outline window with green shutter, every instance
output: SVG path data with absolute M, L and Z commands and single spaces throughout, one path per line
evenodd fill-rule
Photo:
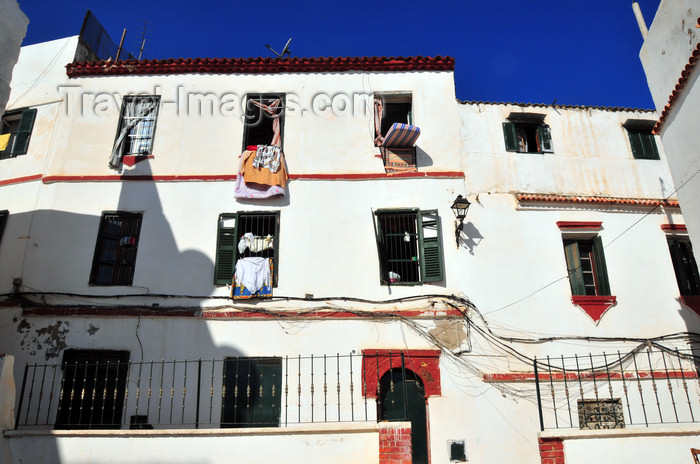
M 550 127 L 542 122 L 532 122 L 510 121 L 502 122 L 506 150 L 511 152 L 526 153 L 549 153 L 553 152 L 553 147 Z
M 658 160 L 660 159 L 654 135 L 652 134 L 650 130 L 637 130 L 627 129 L 632 152 L 634 159 L 643 159 Z
M 276 212 L 249 212 L 221 213 L 218 219 L 216 256 L 214 284 L 219 285 L 231 284 L 235 269 L 236 263 L 240 258 L 255 257 L 272 258 L 272 276 L 273 286 L 277 287 L 278 277 L 278 260 L 280 213 Z
M 588 239 L 564 240 L 564 248 L 572 295 L 605 296 L 611 296 L 601 238 L 599 237 Z
M 374 221 L 376 240 L 380 265 L 380 280 L 382 284 L 392 285 L 403 284 L 411 285 L 431 282 L 444 281 L 444 264 L 442 252 L 442 237 L 440 219 L 437 210 L 428 210 L 424 211 L 414 210 L 381 210 L 374 213 Z
M 30 140 L 37 111 L 34 107 L 18 111 L 9 112 L 3 116 L 0 129 L 0 159 L 10 158 L 27 153 Z

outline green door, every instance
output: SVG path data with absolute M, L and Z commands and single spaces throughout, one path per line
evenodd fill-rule
M 398 368 L 389 371 L 383 375 L 380 381 L 380 420 L 393 421 L 410 421 L 412 429 L 412 464 L 428 464 L 427 424 L 425 394 L 423 385 L 419 377 L 410 370 Z

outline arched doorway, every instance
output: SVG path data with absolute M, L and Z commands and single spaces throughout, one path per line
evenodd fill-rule
M 425 389 L 419 376 L 409 369 L 395 368 L 386 372 L 380 379 L 380 394 L 378 408 L 379 419 L 387 421 L 410 421 L 412 433 L 412 464 L 428 464 L 427 422 Z

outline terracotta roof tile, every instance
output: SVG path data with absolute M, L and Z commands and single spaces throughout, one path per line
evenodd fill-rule
M 700 42 L 699 42 L 691 55 L 688 62 L 682 71 L 677 83 L 669 97 L 668 101 L 661 113 L 661 115 L 652 132 L 658 135 L 670 111 L 685 85 L 693 69 L 700 60 Z M 698 21 L 700 22 L 700 17 Z
M 120 75 L 188 74 L 193 73 L 224 74 L 259 74 L 370 71 L 454 71 L 455 58 L 442 56 L 430 57 L 417 56 L 415 57 L 331 57 L 307 58 L 205 58 L 134 60 L 75 62 L 66 65 L 68 78 L 89 76 Z
M 648 109 L 628 107 L 612 107 L 588 105 L 573 105 L 551 104 L 537 103 L 501 102 L 456 100 L 461 104 L 474 104 L 497 105 L 508 105 L 524 107 L 547 107 L 569 109 L 595 109 L 618 112 L 655 112 L 655 109 Z
M 572 196 L 548 194 L 533 194 L 517 193 L 515 196 L 519 202 L 544 202 L 567 203 L 580 203 L 587 204 L 610 205 L 650 206 L 662 206 L 679 207 L 678 200 L 650 199 L 612 197 L 590 196 Z

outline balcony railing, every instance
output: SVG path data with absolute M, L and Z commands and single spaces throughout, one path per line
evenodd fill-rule
M 353 354 L 341 355 L 266 357 L 229 357 L 222 359 L 196 359 L 129 362 L 127 352 L 97 352 L 78 350 L 64 353 L 64 364 L 30 364 L 25 367 L 16 418 L 16 428 L 98 429 L 203 428 L 234 427 L 272 427 L 298 423 L 375 421 L 382 406 L 363 390 L 366 384 L 362 368 L 362 355 Z M 399 372 L 406 372 L 403 362 Z M 377 391 L 376 398 L 382 398 L 381 391 Z M 399 351 L 393 355 L 404 359 Z
M 649 426 L 663 424 L 680 424 L 697 422 L 700 417 L 697 367 L 695 363 L 700 360 L 689 350 L 681 351 L 650 347 L 624 355 L 619 352 L 591 355 L 550 357 L 535 359 L 534 365 L 541 430 L 564 428 L 597 429 L 614 429 L 629 426 Z

